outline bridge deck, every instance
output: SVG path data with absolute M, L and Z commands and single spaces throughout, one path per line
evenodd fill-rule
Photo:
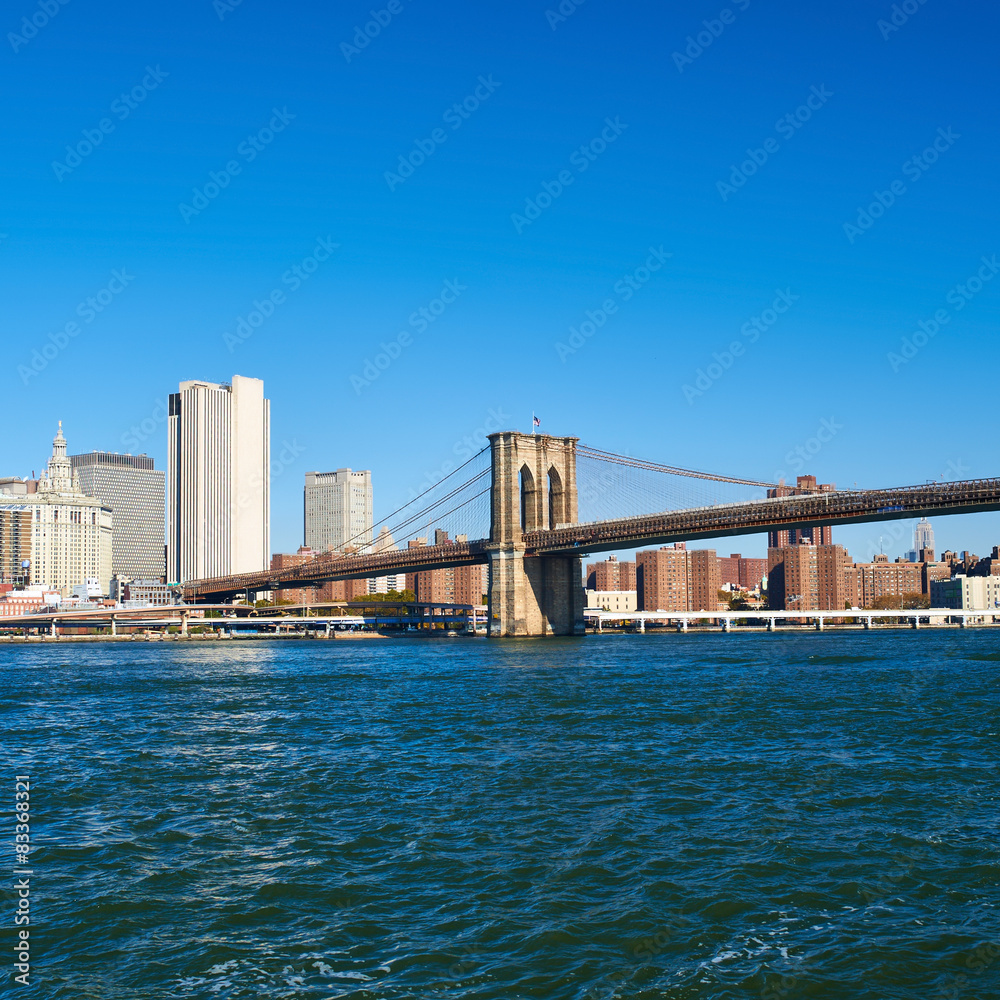
M 936 514 L 952 514 L 1000 510 L 1000 479 L 985 479 L 884 489 L 822 492 L 651 514 L 526 533 L 522 538 L 529 556 L 570 555 L 793 528 L 911 518 Z M 190 582 L 183 585 L 185 600 L 194 601 L 244 592 L 315 586 L 329 581 L 366 578 L 489 562 L 489 540 L 484 539 L 378 553 L 343 555 L 327 553 L 297 567 L 275 572 L 265 571 Z

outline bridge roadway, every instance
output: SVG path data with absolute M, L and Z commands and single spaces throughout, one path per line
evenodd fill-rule
M 568 556 L 801 527 L 858 523 L 936 515 L 1000 510 L 1000 479 L 983 479 L 874 490 L 831 491 L 710 506 L 525 532 L 522 537 L 526 556 Z M 484 539 L 371 554 L 324 554 L 307 563 L 281 571 L 263 571 L 188 582 L 183 587 L 184 599 L 191 603 L 206 599 L 223 600 L 240 594 L 320 585 L 328 581 L 365 578 L 490 562 L 490 540 Z

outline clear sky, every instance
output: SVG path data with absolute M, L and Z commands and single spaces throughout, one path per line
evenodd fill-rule
M 6 421 L 0 474 L 26 475 L 42 466 L 60 418 L 72 450 L 146 451 L 166 465 L 165 398 L 183 378 L 263 377 L 272 406 L 272 449 L 280 461 L 273 482 L 273 548 L 292 551 L 300 541 L 303 472 L 347 466 L 372 469 L 377 511 L 388 511 L 456 456 L 465 437 L 503 426 L 528 430 L 533 409 L 547 432 L 579 435 L 587 444 L 669 463 L 768 480 L 807 471 L 839 485 L 877 486 L 1000 474 L 993 417 L 1000 293 L 997 184 L 996 5 L 942 0 L 814 4 L 744 0 L 691 3 L 401 0 L 347 3 L 181 0 L 171 4 L 18 0 L 4 7 L 0 59 L 7 134 L 0 163 L 0 249 Z M 1000 538 L 1000 515 L 935 519 L 938 546 L 988 551 Z M 857 559 L 883 534 L 892 553 L 910 547 L 910 523 L 835 530 Z M 253 329 L 238 322 L 277 290 L 273 313 Z M 580 326 L 609 299 L 615 310 L 586 338 Z M 740 538 L 732 549 L 762 555 L 764 540 Z

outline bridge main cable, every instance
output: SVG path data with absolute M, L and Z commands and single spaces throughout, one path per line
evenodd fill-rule
M 350 545 L 357 539 L 365 537 L 370 530 L 374 534 L 375 524 L 386 523 L 393 517 L 410 507 L 418 500 L 437 489 L 446 481 L 489 450 L 489 445 L 487 445 L 462 464 L 419 494 L 392 512 L 376 521 L 363 531 L 346 540 L 344 547 Z M 481 476 L 477 475 L 454 490 L 444 500 L 448 499 Z M 418 513 L 421 517 L 438 505 L 441 501 L 436 502 Z M 403 522 L 403 526 L 409 525 L 412 518 Z
M 775 488 L 778 484 L 741 478 L 719 475 L 670 466 L 608 452 L 580 443 L 577 447 L 577 455 L 639 469 L 708 480 L 765 488 Z

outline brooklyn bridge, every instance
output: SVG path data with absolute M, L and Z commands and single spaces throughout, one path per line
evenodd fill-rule
M 792 496 L 778 484 L 695 471 L 606 452 L 581 444 L 577 438 L 507 431 L 491 434 L 488 446 L 423 493 L 387 516 L 396 543 L 434 527 L 451 527 L 457 536 L 443 545 L 412 541 L 409 546 L 373 552 L 373 527 L 357 540 L 357 552 L 328 552 L 293 568 L 190 581 L 182 587 L 186 603 L 215 602 L 344 580 L 480 564 L 489 566 L 488 617 L 490 636 L 574 635 L 584 633 L 583 557 L 591 553 L 778 530 L 996 510 L 1000 509 L 1000 479 L 939 482 L 880 489 L 796 491 Z

